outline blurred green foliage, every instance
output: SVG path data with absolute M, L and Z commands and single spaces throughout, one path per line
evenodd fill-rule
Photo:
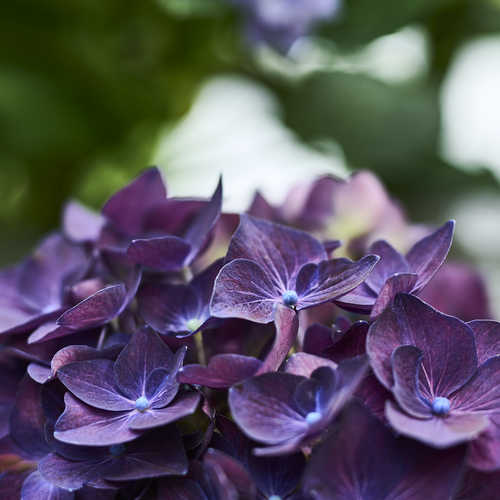
M 410 85 L 392 86 L 363 75 L 319 70 L 295 83 L 272 77 L 255 62 L 241 34 L 241 21 L 229 0 L 72 0 L 1 0 L 0 5 L 0 229 L 2 236 L 0 262 L 16 261 L 40 234 L 57 226 L 61 204 L 70 195 L 98 209 L 109 194 L 146 166 L 159 133 L 165 126 L 176 122 L 189 108 L 198 85 L 206 78 L 226 71 L 250 75 L 273 88 L 282 101 L 285 123 L 311 144 L 324 137 L 333 139 L 341 145 L 351 166 L 375 169 L 394 194 L 405 201 L 413 218 L 436 217 L 436 212 L 421 204 L 422 191 L 438 205 L 462 190 L 493 183 L 491 176 L 485 173 L 472 178 L 439 161 L 436 151 L 439 123 L 437 100 L 440 84 L 453 55 L 464 40 L 477 33 L 500 33 L 500 1 L 489 0 L 345 0 L 340 16 L 320 29 L 321 36 L 329 38 L 341 51 L 355 51 L 378 37 L 415 23 L 425 26 L 431 37 L 431 70 L 428 78 Z

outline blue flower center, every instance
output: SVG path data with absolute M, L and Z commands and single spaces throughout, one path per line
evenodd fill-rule
M 188 321 L 187 322 L 187 327 L 189 331 L 193 332 L 197 330 L 202 324 L 202 323 L 199 319 L 193 318 Z
M 146 397 L 142 396 L 136 400 L 135 403 L 136 408 L 142 413 L 147 410 L 150 406 L 150 402 L 149 401 Z
M 447 398 L 441 397 L 436 397 L 432 403 L 432 407 L 433 411 L 436 416 L 444 417 L 445 416 L 449 413 L 450 407 L 451 406 L 450 402 Z
M 267 499 L 270 500 L 282 500 L 280 496 L 278 495 L 272 495 Z
M 110 446 L 109 451 L 113 456 L 118 457 L 122 455 L 126 450 L 126 446 L 123 444 L 118 444 Z
M 312 425 L 316 423 L 322 419 L 322 414 L 319 412 L 311 412 L 307 414 L 306 418 L 306 422 L 310 425 Z
M 290 307 L 294 306 L 298 301 L 298 297 L 296 292 L 292 290 L 288 290 L 283 293 L 282 298 L 284 305 Z

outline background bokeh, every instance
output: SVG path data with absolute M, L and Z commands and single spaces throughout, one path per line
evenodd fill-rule
M 252 26 L 253 4 L 288 4 L 286 14 L 301 1 L 259 0 L 72 0 L 2 0 L 0 8 L 0 264 L 18 261 L 42 234 L 58 226 L 62 203 L 71 196 L 98 210 L 108 196 L 146 166 L 155 163 L 165 171 L 171 195 L 209 196 L 223 172 L 226 210 L 244 210 L 258 187 L 273 202 L 282 200 L 287 190 L 309 177 L 330 173 L 343 177 L 355 169 L 366 168 L 376 172 L 391 193 L 404 204 L 412 221 L 441 224 L 448 218 L 458 219 L 454 256 L 479 263 L 489 283 L 496 311 L 500 312 L 500 251 L 500 12 L 500 0 L 345 0 L 305 33 L 284 44 Z

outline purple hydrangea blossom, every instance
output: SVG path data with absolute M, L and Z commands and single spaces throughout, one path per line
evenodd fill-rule
M 378 260 L 378 256 L 368 255 L 356 263 L 344 258 L 327 260 L 327 255 L 323 245 L 308 233 L 259 219 L 246 215 L 242 215 L 240 224 L 230 243 L 224 266 L 216 278 L 211 307 L 211 315 L 222 318 L 237 317 L 261 323 L 272 322 L 274 306 L 278 302 L 297 310 L 306 309 L 331 301 L 344 295 L 358 286 L 371 272 Z

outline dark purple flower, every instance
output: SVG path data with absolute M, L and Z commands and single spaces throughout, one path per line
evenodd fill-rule
M 229 405 L 234 419 L 246 435 L 255 441 L 272 446 L 254 449 L 255 453 L 262 455 L 278 455 L 294 451 L 318 438 L 341 410 L 361 380 L 368 366 L 366 355 L 343 363 L 335 370 L 327 366 L 322 366 L 316 369 L 309 378 L 281 372 L 264 374 L 254 378 L 247 379 L 233 386 L 229 392 Z
M 293 345 L 297 335 L 299 326 L 297 316 L 293 310 L 278 304 L 275 313 L 276 335 L 272 346 L 263 361 L 253 357 L 229 353 L 212 356 L 207 367 L 197 364 L 187 365 L 180 369 L 178 377 L 180 382 L 203 385 L 207 387 L 222 389 L 226 389 L 246 378 L 277 370 L 280 366 Z
M 500 468 L 500 454 L 495 450 L 499 448 L 500 438 L 500 356 L 490 357 L 490 353 L 478 356 L 475 334 L 471 327 L 456 318 L 442 314 L 412 295 L 398 294 L 392 308 L 386 310 L 370 328 L 367 340 L 367 351 L 370 356 L 373 369 L 381 383 L 391 390 L 398 404 L 386 402 L 386 417 L 397 431 L 436 448 L 444 448 L 475 439 L 469 462 L 481 468 Z M 475 325 L 479 334 L 491 338 L 494 333 L 486 324 L 494 322 L 481 322 Z
M 28 258 L 18 267 L 4 269 L 0 273 L 0 333 L 24 333 L 34 329 L 42 323 L 55 319 L 71 306 L 67 292 L 70 286 L 79 280 L 85 272 L 89 261 L 85 254 L 80 247 L 67 241 L 60 235 L 56 233 L 45 238 Z
M 137 295 L 139 312 L 146 323 L 159 332 L 165 334 L 175 334 L 179 336 L 187 336 L 210 327 L 218 326 L 220 320 L 210 316 L 210 303 L 215 279 L 222 266 L 222 259 L 219 259 L 192 280 L 188 285 L 167 283 L 146 284 L 140 288 Z
M 85 484 L 92 484 L 99 479 L 110 481 L 128 481 L 146 478 L 185 474 L 188 467 L 188 460 L 186 456 L 179 431 L 175 425 L 171 424 L 148 432 L 131 443 L 115 444 L 108 447 L 85 447 L 55 443 L 57 452 L 45 456 L 39 463 L 39 471 L 46 480 L 55 485 L 71 491 L 81 488 Z
M 222 200 L 222 185 L 220 181 L 211 199 L 207 202 L 190 199 L 167 199 L 165 186 L 159 172 L 155 167 L 147 170 L 110 198 L 102 209 L 102 213 L 107 222 L 98 245 L 102 253 L 110 259 L 128 260 L 159 271 L 178 271 L 191 264 L 203 252 L 210 241 L 221 210 Z
M 369 253 L 379 255 L 380 261 L 368 278 L 354 290 L 341 298 L 334 301 L 338 306 L 350 311 L 363 314 L 370 313 L 370 318 L 373 322 L 384 309 L 392 304 L 396 293 L 401 292 L 418 295 L 442 265 L 448 253 L 451 243 L 455 222 L 450 220 L 433 233 L 417 242 L 404 257 L 385 241 L 381 240 L 376 242 L 370 246 Z
M 466 452 L 466 445 L 444 450 L 436 450 L 406 439 L 397 439 L 376 419 L 369 414 L 360 404 L 351 403 L 348 407 L 341 425 L 320 444 L 312 450 L 312 458 L 306 470 L 303 489 L 305 497 L 320 500 L 340 499 L 373 500 L 377 499 L 392 500 L 442 500 L 450 498 L 459 479 Z
M 344 258 L 327 260 L 327 254 L 322 244 L 308 233 L 246 215 L 242 215 L 240 224 L 230 243 L 224 266 L 217 277 L 214 288 L 211 309 L 212 316 L 225 318 L 234 317 L 242 318 L 261 323 L 273 321 L 274 307 L 277 302 L 298 310 L 311 308 L 344 295 L 360 284 L 371 272 L 378 260 L 376 256 L 368 255 L 356 263 Z
M 112 445 L 134 440 L 150 428 L 164 425 L 175 421 L 194 412 L 198 404 L 199 394 L 195 392 L 179 392 L 179 385 L 176 375 L 182 364 L 185 353 L 185 347 L 173 355 L 168 347 L 162 342 L 157 333 L 148 327 L 143 327 L 136 332 L 131 340 L 118 357 L 116 363 L 107 359 L 95 359 L 67 364 L 58 370 L 58 377 L 79 400 L 69 393 L 65 396 L 66 410 L 56 423 L 54 436 L 59 440 L 70 444 L 87 445 Z

